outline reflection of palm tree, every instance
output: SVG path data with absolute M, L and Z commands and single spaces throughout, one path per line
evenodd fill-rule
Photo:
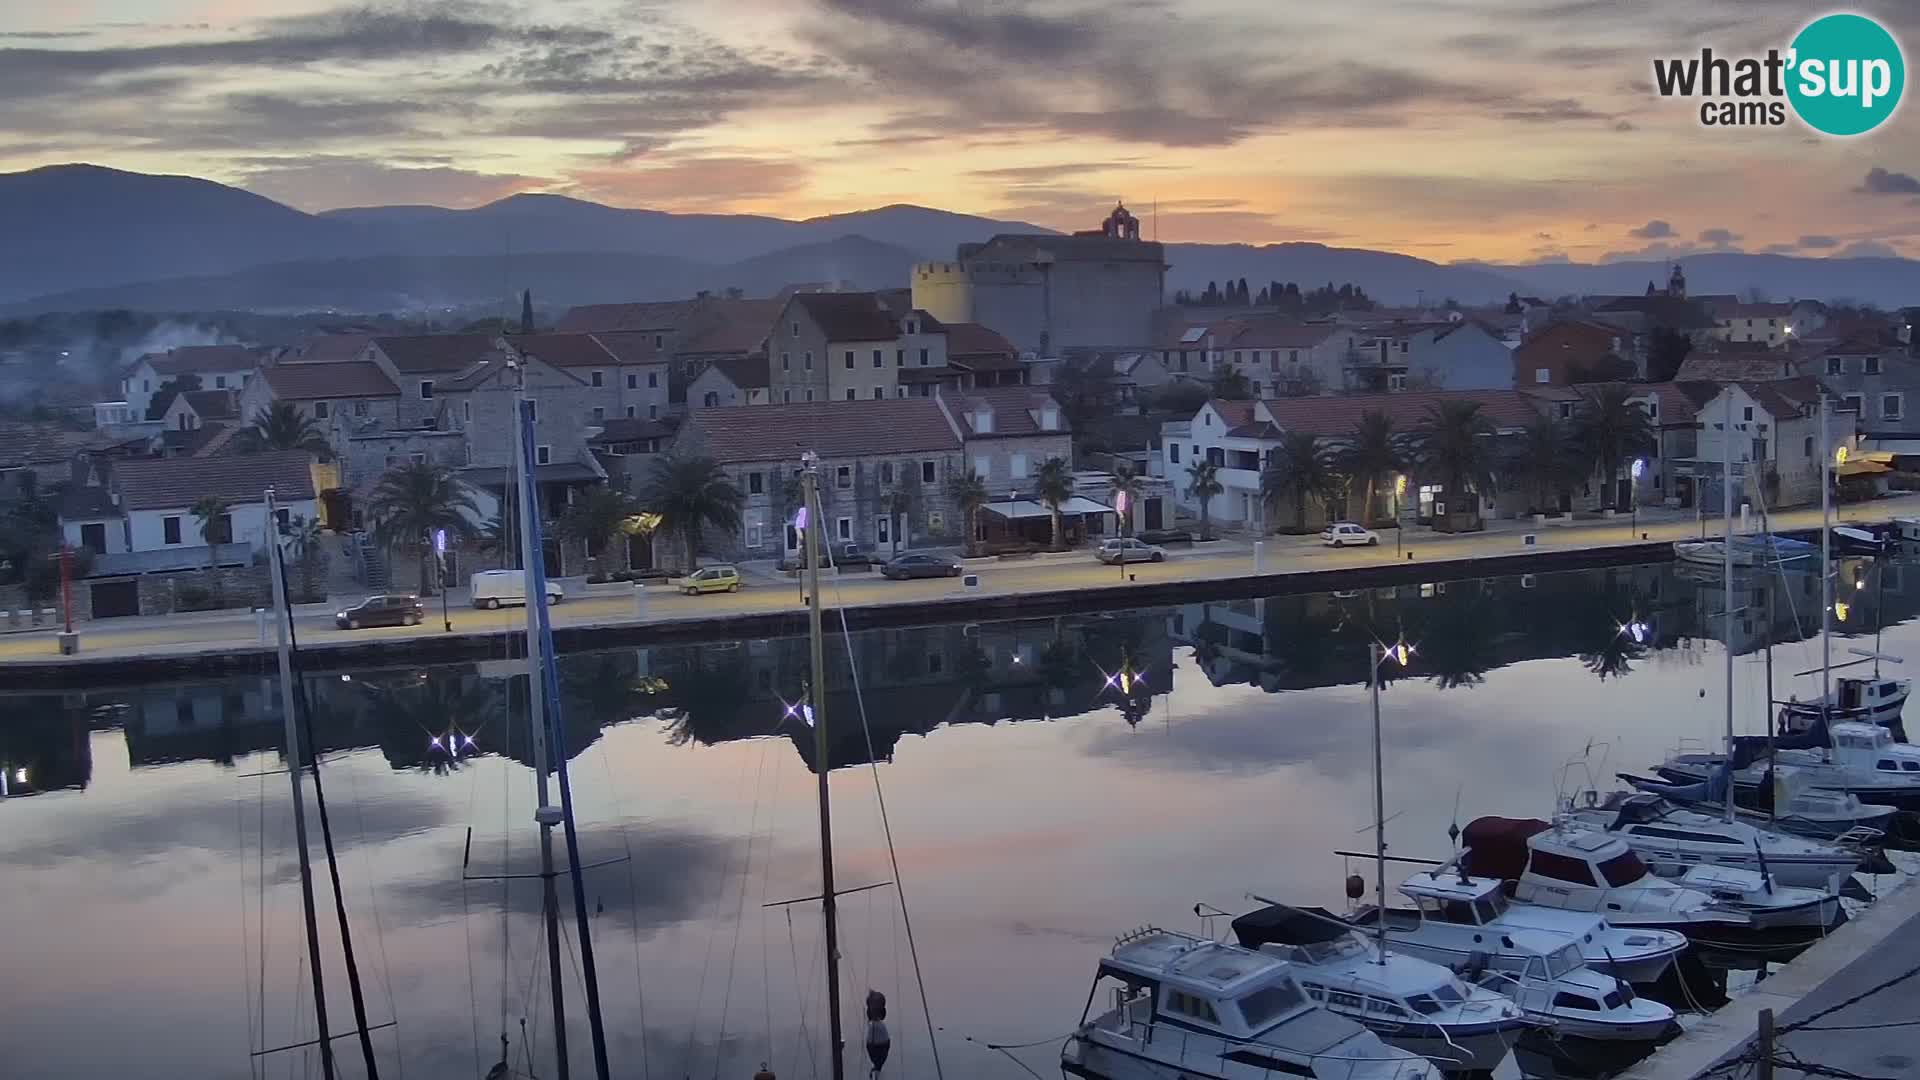
M 562 698 L 567 703 L 569 724 L 590 722 L 598 729 L 633 719 L 632 703 L 637 693 L 637 661 L 631 653 L 600 653 L 559 658 Z
M 507 703 L 492 684 L 473 678 L 466 671 L 439 669 L 393 685 L 362 680 L 355 683 L 362 691 L 364 716 L 376 730 L 383 754 L 394 769 L 420 769 L 441 775 L 459 766 L 460 758 L 476 752 L 495 752 L 517 757 L 512 741 L 513 726 L 507 718 Z M 465 742 L 469 736 L 475 741 L 470 748 Z
M 678 668 L 668 679 L 673 701 L 682 711 L 669 725 L 667 734 L 670 745 L 702 744 L 709 745 L 737 736 L 770 732 L 782 718 L 769 715 L 764 726 L 756 731 L 745 731 L 741 721 L 742 711 L 748 700 L 749 677 L 744 664 L 734 660 L 723 660 L 710 669 L 695 656 L 688 656 L 688 662 Z
M 1485 673 L 1494 666 L 1496 612 L 1477 582 L 1458 582 L 1447 594 L 1433 598 L 1418 608 L 1417 653 L 1433 681 L 1444 690 L 1483 684 Z

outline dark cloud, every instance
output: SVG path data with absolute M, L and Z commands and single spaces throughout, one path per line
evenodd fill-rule
M 1170 166 L 1145 164 L 1129 160 L 1116 161 L 1018 166 L 973 170 L 970 175 L 986 180 L 1022 183 L 1033 182 L 1047 182 L 1096 172 L 1114 170 L 1165 169 Z
M 1711 228 L 1700 231 L 1697 238 L 1699 242 L 1717 248 L 1730 248 L 1734 246 L 1740 241 L 1741 237 L 1730 230 L 1723 228 Z
M 0 32 L 0 40 L 58 40 L 82 38 L 90 35 L 90 31 L 78 30 L 69 31 L 22 31 Z
M 1591 110 L 1575 99 L 1556 99 L 1533 103 L 1523 107 L 1505 110 L 1497 114 L 1504 120 L 1526 123 L 1552 123 L 1606 120 L 1605 114 Z
M 1838 240 L 1833 236 L 1813 234 L 1799 236 L 1797 246 L 1804 249 L 1826 249 L 1838 246 Z
M 1612 128 L 1617 132 L 1625 132 L 1637 130 L 1636 125 L 1627 120 L 1622 119 L 1616 122 Z
M 1649 221 L 1644 225 L 1630 231 L 1630 235 L 1644 239 L 1654 239 L 1670 237 L 1677 235 L 1670 223 L 1664 220 L 1654 219 Z
M 1895 258 L 1900 257 L 1900 252 L 1886 242 L 1871 240 L 1862 240 L 1851 243 L 1836 252 L 1836 257 L 1847 258 L 1859 258 L 1876 257 Z
M 1861 186 L 1855 189 L 1857 192 L 1880 195 L 1889 194 L 1920 194 L 1920 179 L 1906 173 L 1890 171 L 1882 167 L 1873 167 L 1866 176 Z
M 368 159 L 346 155 L 313 155 L 246 159 L 239 185 L 260 194 L 292 206 L 313 210 L 343 206 L 402 205 L 477 206 L 518 192 L 554 186 L 554 179 L 507 173 L 490 173 L 433 162 L 401 167 L 395 158 Z

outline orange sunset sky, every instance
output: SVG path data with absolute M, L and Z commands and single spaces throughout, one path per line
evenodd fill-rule
M 1920 114 L 1909 105 L 1878 131 L 1850 141 L 1817 137 L 1803 128 L 1703 129 L 1692 104 L 1655 97 L 1648 84 L 1653 56 L 1765 50 L 1830 8 L 1785 0 L 1359 0 L 1337 5 L 1268 0 L 727 0 L 548 0 L 529 4 L 331 2 L 327 0 L 73 0 L 0 9 L 0 171 L 73 161 L 220 179 L 308 210 L 396 202 L 468 207 L 519 191 L 559 192 L 622 206 L 804 217 L 904 201 L 1064 228 L 1088 226 L 1123 197 L 1168 241 L 1313 241 L 1400 251 L 1441 261 L 1577 259 L 1727 250 L 1920 255 Z M 1920 2 L 1864 0 L 1853 9 L 1881 18 L 1903 41 L 1920 37 Z

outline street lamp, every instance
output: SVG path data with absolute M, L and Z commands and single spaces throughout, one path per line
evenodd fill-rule
M 1646 464 L 1645 459 L 1637 458 L 1631 463 L 1630 474 L 1633 482 L 1630 486 L 1631 524 L 1630 528 L 1633 535 L 1637 535 L 1638 484 L 1645 471 Z
M 448 607 L 446 570 L 447 542 L 447 534 L 444 527 L 433 531 L 433 545 L 440 576 L 439 589 L 442 598 L 443 620 L 443 632 L 451 632 L 450 614 Z

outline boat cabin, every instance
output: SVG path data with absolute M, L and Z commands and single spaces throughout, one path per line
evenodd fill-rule
M 1422 924 L 1453 931 L 1448 936 L 1464 954 L 1496 953 L 1515 957 L 1530 973 L 1556 979 L 1585 965 L 1578 938 L 1591 929 L 1583 923 L 1545 933 L 1538 928 L 1498 925 L 1508 913 L 1508 901 L 1500 879 L 1461 875 L 1457 872 L 1443 868 L 1415 875 L 1402 883 L 1401 892 L 1415 902 Z M 1496 962 L 1495 966 L 1512 967 L 1512 963 Z
M 1311 1000 L 1360 1020 L 1411 1022 L 1457 1008 L 1470 1000 L 1473 992 L 1444 967 L 1392 956 L 1384 967 L 1377 963 L 1377 946 L 1365 942 L 1339 919 L 1319 909 L 1295 909 L 1274 905 L 1234 918 L 1232 926 L 1239 944 L 1295 964 L 1297 977 Z
M 1680 823 L 1669 820 L 1670 807 L 1660 796 L 1652 794 L 1633 794 L 1615 803 L 1617 814 L 1606 830 L 1656 840 L 1709 845 L 1726 848 L 1730 854 L 1743 854 L 1749 844 L 1748 833 L 1718 829 L 1708 824 Z
M 1831 725 L 1830 731 L 1831 759 L 1834 763 L 1862 773 L 1873 772 L 1878 774 L 1905 773 L 1916 783 L 1920 783 L 1920 747 L 1895 741 L 1893 734 L 1885 728 L 1872 724 L 1848 722 Z
M 1313 1006 L 1285 961 L 1251 950 L 1173 931 L 1147 928 L 1121 938 L 1099 968 L 1099 976 L 1119 980 L 1116 1007 L 1128 1025 L 1167 1024 L 1235 1040 L 1248 1040 Z

